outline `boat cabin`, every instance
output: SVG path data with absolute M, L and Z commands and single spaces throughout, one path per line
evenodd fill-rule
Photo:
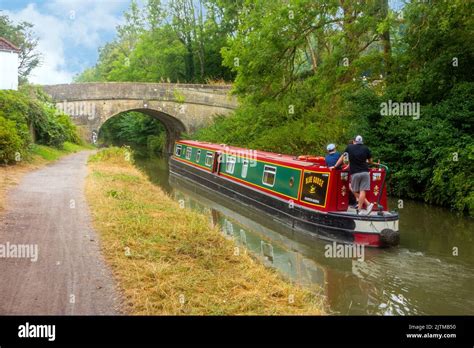
M 220 144 L 214 144 L 200 141 L 182 140 L 176 142 L 174 150 L 174 159 L 199 169 L 281 200 L 286 201 L 289 205 L 296 204 L 306 208 L 327 212 L 347 211 L 349 206 L 349 172 L 345 170 L 330 170 L 326 165 L 324 157 L 312 156 L 295 156 L 252 150 Z M 385 187 L 382 187 L 384 182 L 385 170 L 381 168 L 370 168 L 371 187 L 367 195 L 367 199 L 372 202 L 376 202 L 381 194 L 380 200 L 383 210 L 387 210 L 387 199 Z

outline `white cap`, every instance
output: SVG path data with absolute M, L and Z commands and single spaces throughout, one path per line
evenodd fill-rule
M 328 145 L 327 146 L 327 151 L 331 151 L 335 150 L 336 147 L 334 143 L 333 145 L 332 143 Z
M 357 144 L 361 144 L 363 143 L 363 139 L 362 136 L 358 135 L 355 137 L 355 143 Z

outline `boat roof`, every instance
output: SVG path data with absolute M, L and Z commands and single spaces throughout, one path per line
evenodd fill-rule
M 318 168 L 322 167 L 327 169 L 326 165 L 321 165 L 321 164 L 298 159 L 298 156 L 292 155 L 282 154 L 264 151 L 231 146 L 224 144 L 217 144 L 203 141 L 189 140 L 179 140 L 178 143 L 203 148 L 214 151 L 221 151 L 227 153 L 243 154 L 250 157 L 254 150 L 257 160 L 272 162 L 278 164 L 287 165 L 292 167 L 309 168 L 313 167 Z

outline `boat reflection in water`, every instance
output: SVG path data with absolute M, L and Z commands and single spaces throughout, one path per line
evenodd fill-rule
M 387 288 L 381 289 L 374 283 L 365 280 L 370 270 L 366 264 L 382 250 L 366 248 L 365 253 L 365 262 L 355 259 L 325 257 L 326 246 L 332 242 L 324 241 L 301 231 L 296 231 L 246 206 L 189 182 L 185 179 L 171 174 L 169 178 L 173 196 L 186 207 L 207 214 L 213 225 L 219 226 L 222 234 L 236 243 L 236 252 L 250 252 L 267 266 L 275 268 L 288 279 L 326 297 L 331 312 L 338 314 L 380 314 L 384 315 L 397 314 L 417 314 L 416 309 L 401 295 Z

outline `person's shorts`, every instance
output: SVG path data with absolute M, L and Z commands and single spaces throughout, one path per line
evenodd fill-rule
M 359 172 L 361 173 L 352 174 L 351 179 L 351 187 L 354 192 L 367 191 L 371 190 L 370 189 L 370 177 L 369 172 Z

